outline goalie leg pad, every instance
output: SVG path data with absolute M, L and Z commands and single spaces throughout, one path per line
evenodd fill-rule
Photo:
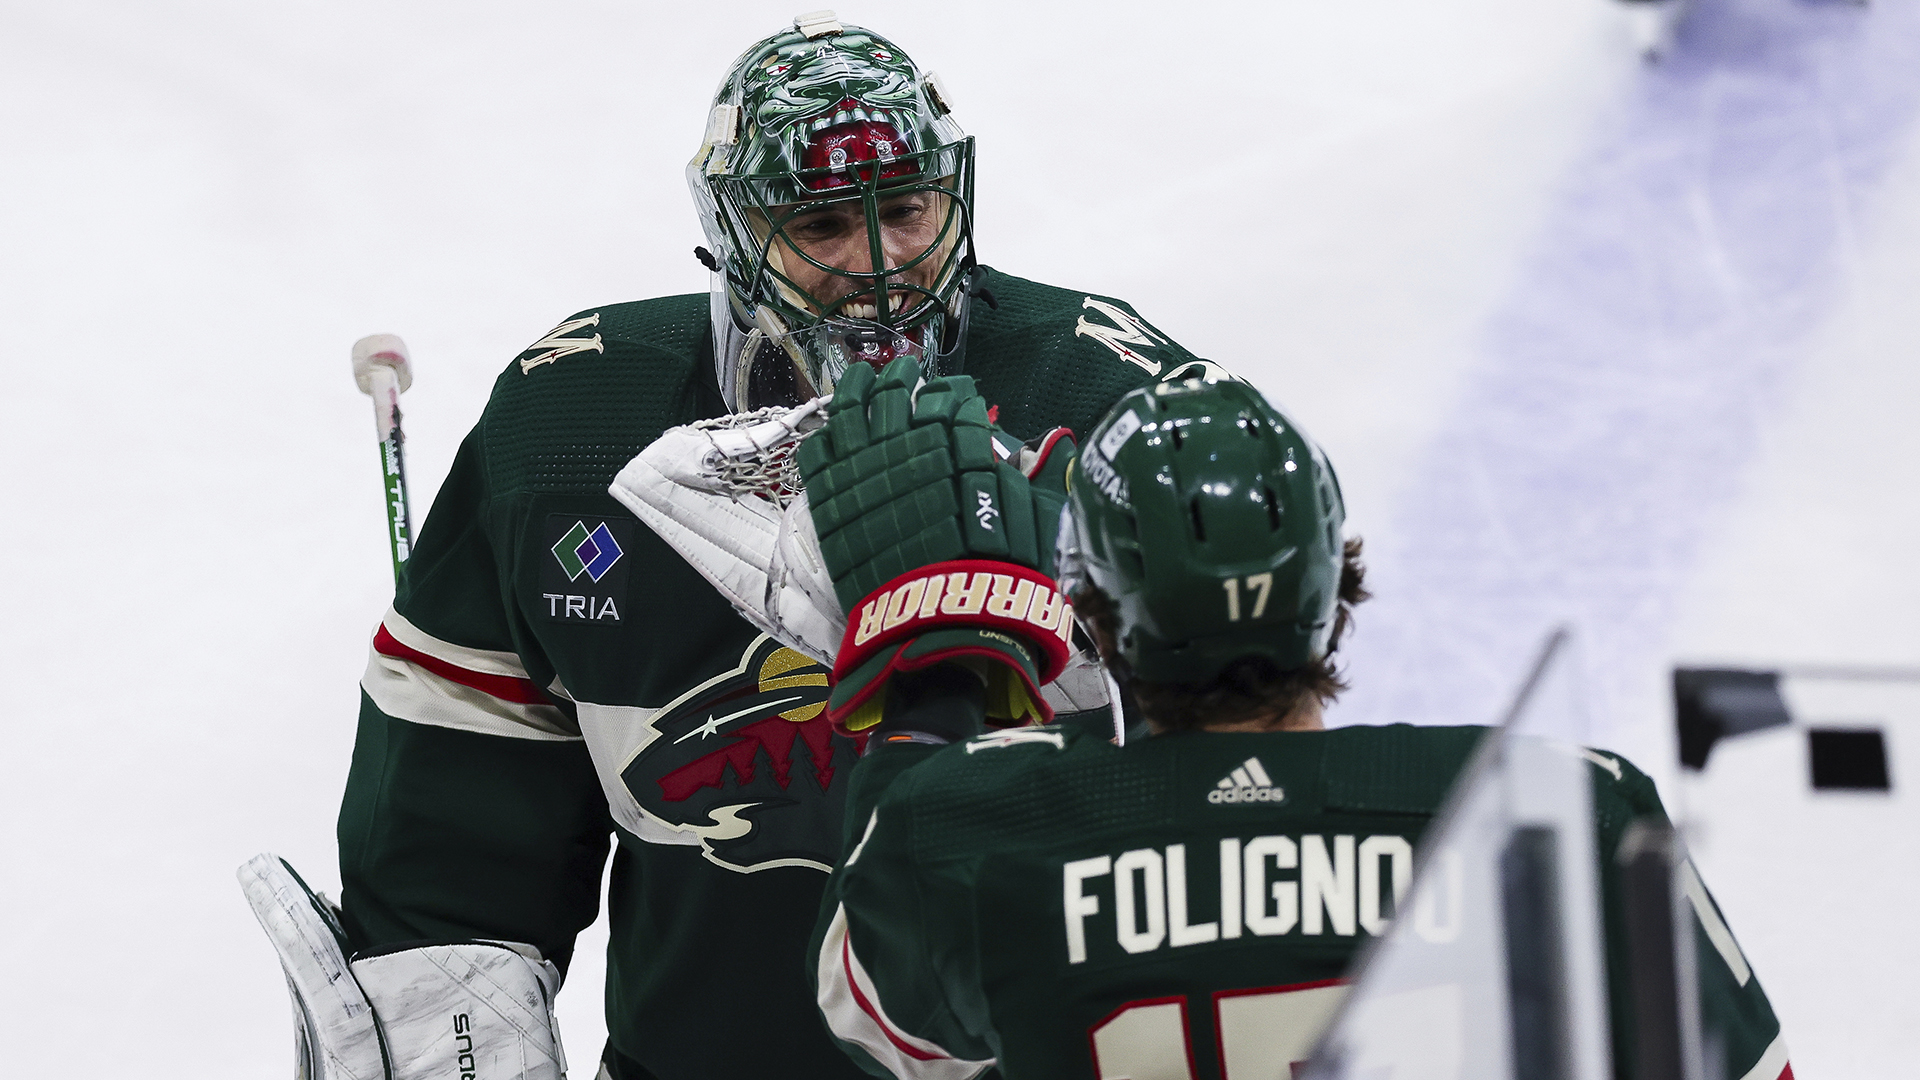
M 238 869 L 244 894 L 279 956 L 292 998 L 296 1027 L 296 1080 L 439 1080 L 565 1080 L 565 1059 L 552 1009 L 560 979 L 557 969 L 530 945 L 485 941 L 403 946 L 348 959 L 346 939 L 333 904 L 311 890 L 284 859 L 261 853 Z
M 262 853 L 244 864 L 236 871 L 245 896 L 278 955 L 292 996 L 296 1026 L 296 1077 L 300 1080 L 387 1080 L 385 1053 L 372 1006 L 351 972 L 345 951 L 345 938 L 331 904 L 308 888 L 287 862 L 273 855 Z
M 413 947 L 354 958 L 350 967 L 372 1004 L 388 1045 L 395 1080 L 453 1077 L 475 1080 L 564 1080 L 565 1062 L 552 1007 L 559 983 L 558 970 L 530 946 L 478 941 Z

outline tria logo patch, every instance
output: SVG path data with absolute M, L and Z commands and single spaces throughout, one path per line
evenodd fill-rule
M 604 522 L 599 523 L 590 531 L 584 522 L 576 521 L 570 530 L 553 546 L 552 551 L 570 582 L 585 574 L 596 584 L 621 559 L 623 551 Z
M 1214 804 L 1281 803 L 1285 797 L 1283 789 L 1274 785 L 1257 757 L 1250 757 L 1219 781 L 1207 795 L 1207 801 Z
M 607 627 L 621 625 L 627 600 L 626 582 L 630 561 L 624 557 L 632 542 L 631 523 L 612 519 L 581 518 L 570 514 L 548 515 L 545 540 L 551 559 L 541 559 L 539 599 L 529 604 L 549 621 Z

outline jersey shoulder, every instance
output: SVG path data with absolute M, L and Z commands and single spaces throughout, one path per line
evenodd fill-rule
M 1134 387 L 1164 378 L 1196 360 L 1193 355 L 1120 299 L 1053 286 L 988 269 L 982 280 L 986 294 L 975 299 L 970 317 L 966 370 L 978 380 L 988 401 L 997 406 L 1000 426 L 1027 439 L 1053 426 L 1069 426 L 1082 438 L 1118 397 Z
M 618 470 L 665 429 L 718 410 L 718 397 L 706 392 L 704 374 L 710 349 L 706 295 L 689 294 L 589 308 L 571 315 L 519 353 L 498 378 L 482 419 L 490 484 L 496 496 L 528 492 L 602 494 Z
M 1483 726 L 1433 726 L 1394 724 L 1335 728 L 1327 732 L 1322 769 L 1327 809 L 1369 813 L 1429 814 L 1437 810 L 1473 752 L 1490 730 Z
M 1105 738 L 1093 733 L 1052 725 L 995 731 L 941 750 L 893 783 L 881 801 L 881 816 L 904 812 L 912 816 L 915 858 L 924 864 L 1055 845 L 1065 831 L 1078 833 L 1091 823 L 1082 820 L 1086 806 L 1137 807 L 1147 810 L 1158 803 L 1141 785 L 1152 788 L 1156 778 L 1137 769 Z
M 1579 752 L 1587 760 L 1592 783 L 1592 797 L 1595 825 L 1603 859 L 1610 857 L 1630 824 L 1637 819 L 1651 817 L 1666 821 L 1666 814 L 1654 781 L 1626 758 L 1610 751 L 1582 748 Z

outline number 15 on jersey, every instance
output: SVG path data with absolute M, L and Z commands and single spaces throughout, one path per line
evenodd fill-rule
M 1224 1080 L 1291 1080 L 1295 1062 L 1304 1062 L 1349 988 L 1341 979 L 1282 986 L 1219 991 L 1211 995 L 1215 1040 Z M 1101 1080 L 1200 1080 L 1193 1049 L 1187 996 L 1130 1001 L 1091 1027 L 1088 1034 L 1095 1074 Z

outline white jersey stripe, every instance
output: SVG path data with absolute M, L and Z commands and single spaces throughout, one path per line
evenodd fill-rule
M 402 645 L 459 667 L 484 674 L 520 679 L 530 678 L 516 653 L 476 649 L 453 644 L 429 635 L 412 624 L 390 606 L 381 621 L 389 633 Z
M 847 934 L 848 923 L 844 905 L 838 905 L 818 956 L 818 1003 L 833 1035 L 864 1050 L 877 1062 L 902 1080 L 968 1080 L 995 1064 L 995 1060 L 974 1061 L 957 1058 L 938 1045 L 901 1030 L 886 1015 L 870 977 L 853 952 Z
M 1754 1066 L 1743 1075 L 1739 1080 L 1790 1080 L 1791 1076 L 1789 1056 L 1783 1034 L 1778 1034 Z
M 1732 933 L 1718 912 L 1690 860 L 1682 861 L 1677 872 L 1685 894 L 1689 900 L 1709 939 L 1728 966 L 1739 986 L 1744 987 L 1751 980 L 1751 968 Z
M 385 656 L 370 649 L 369 663 L 362 680 L 363 689 L 382 712 L 399 719 L 444 728 L 539 741 L 570 741 L 581 737 L 565 715 L 557 706 L 509 701 L 446 678 L 404 658 Z

